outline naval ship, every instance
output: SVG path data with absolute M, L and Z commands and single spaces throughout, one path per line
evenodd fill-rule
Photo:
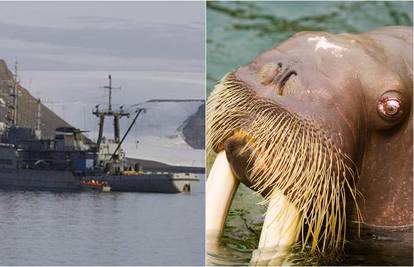
M 121 108 L 117 110 L 112 108 L 112 76 L 108 75 L 109 83 L 105 88 L 109 90 L 108 108 L 100 109 L 98 104 L 92 113 L 99 119 L 99 128 L 97 141 L 93 142 L 86 137 L 81 130 L 74 127 L 66 126 L 56 128 L 54 138 L 42 138 L 41 127 L 41 105 L 39 99 L 35 128 L 19 126 L 17 122 L 18 107 L 17 106 L 19 94 L 18 90 L 17 67 L 10 88 L 8 110 L 6 117 L 7 124 L 2 125 L 0 145 L 0 189 L 25 190 L 70 191 L 96 190 L 103 191 L 136 192 L 170 193 L 189 192 L 199 180 L 195 173 L 187 173 L 146 171 L 137 163 L 131 163 L 126 159 L 122 144 L 141 113 L 146 111 L 141 108 L 136 109 L 133 115 L 133 120 L 121 138 L 120 131 L 120 120 L 124 117 L 131 117 L 130 113 L 125 111 Z M 106 138 L 103 134 L 105 118 L 113 119 L 114 138 Z

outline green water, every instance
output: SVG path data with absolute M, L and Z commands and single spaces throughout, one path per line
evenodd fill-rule
M 218 80 L 226 74 L 239 66 L 247 63 L 258 54 L 282 42 L 294 34 L 301 31 L 327 31 L 337 33 L 347 32 L 351 33 L 362 32 L 385 26 L 400 25 L 407 25 L 412 26 L 412 2 L 207 2 L 207 90 L 209 94 Z M 248 264 L 252 252 L 257 246 L 265 208 L 256 204 L 261 198 L 255 195 L 245 187 L 240 187 L 235 197 L 225 229 L 222 248 L 220 252 L 209 256 L 209 262 L 224 265 Z M 407 264 L 412 261 L 409 254 L 393 255 L 385 258 L 378 255 L 370 255 L 369 251 L 360 251 L 351 255 L 337 255 L 325 262 L 319 258 L 307 258 L 302 255 L 299 249 L 294 248 L 294 254 L 291 263 L 296 265 L 329 264 L 398 265 Z

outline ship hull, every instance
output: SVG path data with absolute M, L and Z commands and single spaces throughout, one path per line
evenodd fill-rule
M 8 190 L 18 190 L 37 191 L 78 192 L 86 190 L 99 190 L 99 187 L 90 187 L 81 185 L 81 181 L 106 181 L 110 187 L 112 192 L 138 192 L 161 193 L 177 193 L 189 191 L 192 186 L 197 182 L 197 179 L 190 179 L 174 178 L 173 175 L 168 173 L 164 174 L 151 173 L 132 175 L 99 175 L 75 176 L 72 172 L 66 171 L 40 170 L 4 168 L 0 170 L 0 188 Z
M 198 182 L 198 179 L 186 179 L 174 178 L 172 174 L 159 174 L 149 173 L 147 174 L 142 174 L 123 176 L 125 175 L 95 176 L 87 176 L 82 179 L 87 180 L 98 180 L 107 182 L 111 189 L 111 191 L 122 192 L 138 192 L 161 193 L 176 193 L 185 192 L 191 188 L 191 186 Z
M 41 170 L 18 169 L 8 168 L 2 168 L 0 171 L 0 188 L 8 190 L 17 190 L 40 191 L 59 191 L 57 192 L 77 191 L 81 191 L 80 182 L 80 177 L 74 176 L 71 172 L 65 171 Z

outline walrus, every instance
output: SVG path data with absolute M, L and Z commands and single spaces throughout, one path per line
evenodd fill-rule
M 262 195 L 268 205 L 258 247 L 263 251 L 276 247 L 288 247 L 298 241 L 312 252 L 326 253 L 343 249 L 346 240 L 362 239 L 368 235 L 376 236 L 381 235 L 397 237 L 406 240 L 412 249 L 413 204 L 412 125 L 412 91 L 413 83 L 412 60 L 412 27 L 395 26 L 382 28 L 359 34 L 335 34 L 324 32 L 300 32 L 276 47 L 259 55 L 249 63 L 227 74 L 215 87 L 208 100 L 207 107 L 207 141 L 208 151 L 218 154 L 207 179 L 206 204 L 206 229 L 208 241 L 218 238 L 223 232 L 224 223 L 235 192 L 240 182 Z M 272 263 L 272 255 L 253 255 L 252 264 L 281 264 L 280 259 Z

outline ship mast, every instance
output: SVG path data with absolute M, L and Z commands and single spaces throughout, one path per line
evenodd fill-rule
M 42 138 L 41 127 L 41 101 L 39 97 L 37 101 L 37 110 L 36 121 L 35 134 L 38 139 L 40 139 Z
M 114 142 L 119 144 L 120 140 L 120 127 L 119 122 L 121 118 L 125 116 L 129 117 L 130 114 L 128 112 L 124 112 L 122 108 L 116 111 L 112 109 L 112 89 L 120 89 L 120 87 L 114 88 L 112 85 L 112 78 L 110 74 L 108 77 L 109 80 L 108 85 L 103 87 L 104 89 L 108 89 L 109 91 L 108 104 L 108 108 L 100 110 L 98 104 L 93 114 L 99 118 L 99 130 L 97 144 L 97 151 L 99 151 L 103 135 L 103 131 L 105 119 L 105 117 L 113 117 L 114 133 Z
M 109 90 L 108 103 L 108 111 L 112 111 L 112 90 L 115 89 L 121 89 L 121 87 L 113 88 L 112 85 L 112 79 L 110 74 L 108 77 L 109 81 L 109 85 L 108 86 L 104 86 L 102 87 Z
M 9 106 L 12 111 L 11 118 L 11 125 L 15 127 L 17 126 L 18 122 L 18 95 L 19 97 L 18 88 L 19 83 L 18 76 L 18 64 L 17 59 L 15 62 L 13 78 L 13 82 L 12 91 L 9 95 L 12 99 L 11 103 Z

